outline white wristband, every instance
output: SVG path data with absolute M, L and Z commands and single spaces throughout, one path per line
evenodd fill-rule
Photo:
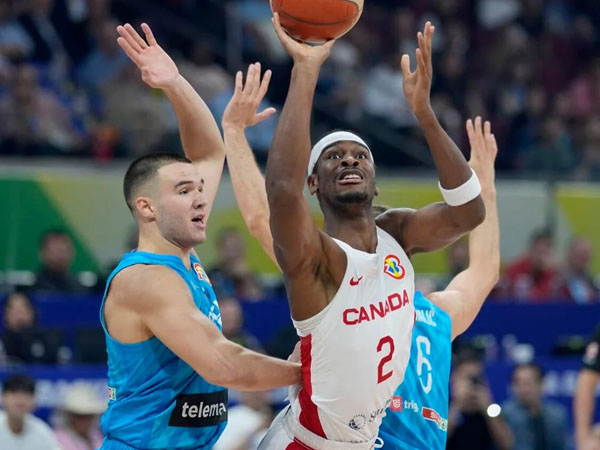
M 451 206 L 458 206 L 466 204 L 477 197 L 481 192 L 481 185 L 475 172 L 471 168 L 472 176 L 463 184 L 453 189 L 447 190 L 442 187 L 440 182 L 438 180 L 438 185 L 441 193 L 446 203 Z

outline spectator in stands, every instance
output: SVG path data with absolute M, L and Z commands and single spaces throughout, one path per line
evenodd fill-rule
M 514 370 L 512 376 L 512 397 L 503 404 L 503 415 L 514 436 L 514 445 L 513 450 L 566 450 L 568 446 L 568 424 L 566 412 L 562 406 L 556 403 L 543 399 L 543 377 L 542 370 L 537 364 L 519 364 Z
M 596 115 L 588 119 L 584 132 L 584 139 L 581 150 L 582 156 L 582 160 L 578 172 L 579 178 L 594 181 L 600 181 L 600 115 Z
M 566 264 L 561 275 L 561 281 L 559 287 L 559 296 L 579 304 L 584 304 L 598 301 L 600 293 L 598 288 L 595 283 L 590 267 L 592 256 L 592 243 L 586 238 L 580 238 L 573 239 L 569 247 Z
M 33 47 L 33 43 L 25 30 L 15 18 L 12 10 L 12 6 L 7 0 L 0 2 L 0 54 L 9 60 L 16 61 L 23 59 L 29 55 Z
M 468 246 L 466 240 L 460 240 L 456 242 L 446 250 L 447 257 L 448 271 L 446 275 L 440 283 L 439 282 L 440 289 L 444 289 L 455 276 L 467 268 L 469 261 Z
M 248 267 L 245 260 L 245 244 L 242 236 L 239 231 L 233 228 L 226 228 L 220 231 L 217 240 L 217 246 L 218 262 L 208 274 L 217 292 L 222 296 L 229 296 L 244 300 L 256 301 L 261 299 L 263 295 L 263 291 L 261 286 L 255 276 Z
M 7 93 L 0 101 L 0 138 L 4 153 L 12 152 L 38 155 L 74 152 L 78 150 L 82 144 L 84 136 L 72 126 L 70 112 L 61 102 L 57 95 L 53 92 L 40 86 L 38 82 L 38 75 L 34 67 L 29 65 L 21 65 L 14 70 L 13 76 Z
M 488 409 L 492 402 L 491 393 L 485 379 L 483 365 L 479 358 L 469 352 L 457 357 L 451 377 L 451 401 L 449 410 L 447 450 L 511 450 L 513 438 L 509 428 L 501 415 L 489 414 Z
M 0 411 L 0 449 L 5 450 L 61 450 L 50 427 L 40 419 L 31 414 L 35 406 L 35 381 L 28 376 L 22 374 L 12 376 L 5 380 L 2 390 L 2 403 L 3 411 Z
M 558 117 L 552 116 L 545 119 L 542 125 L 541 131 L 541 135 L 537 137 L 535 144 L 526 150 L 523 156 L 523 168 L 533 173 L 537 173 L 554 178 L 561 174 L 569 173 L 575 166 L 576 161 L 574 152 L 572 146 L 572 139 L 566 128 L 566 124 Z
M 41 264 L 41 268 L 37 275 L 36 282 L 33 288 L 34 290 L 58 292 L 70 292 L 72 293 L 81 292 L 85 289 L 78 281 L 71 271 L 71 266 L 73 261 L 74 255 L 73 241 L 67 232 L 59 230 L 50 230 L 45 233 L 41 240 L 39 249 Z
M 542 230 L 533 234 L 529 247 L 524 254 L 508 265 L 506 270 L 504 283 L 507 290 L 506 294 L 512 298 L 522 301 L 533 301 L 538 302 L 548 300 L 555 297 L 559 280 L 553 249 L 553 243 L 550 231 Z
M 167 134 L 177 130 L 177 124 L 175 116 L 166 97 L 159 95 L 148 87 L 140 78 L 138 68 L 129 63 L 119 75 L 104 85 L 102 92 L 103 104 L 101 108 L 103 122 L 113 128 L 119 130 L 124 148 L 126 153 L 132 156 L 140 156 L 157 150 Z
M 257 392 L 240 392 L 240 403 L 230 408 L 228 412 L 228 424 L 225 430 L 215 445 L 213 450 L 255 450 L 264 436 L 273 417 L 271 407 L 269 401 L 269 391 L 259 391 Z
M 65 397 L 61 410 L 61 425 L 55 428 L 56 437 L 63 450 L 95 450 L 101 446 L 103 437 L 99 425 L 99 415 L 105 411 L 106 407 L 106 402 L 100 400 L 94 391 L 88 385 L 80 384 L 75 384 L 70 388 Z
M 586 349 L 583 360 L 583 367 L 580 372 L 575 393 L 574 404 L 575 436 L 578 450 L 600 450 L 600 434 L 598 429 L 593 430 L 592 426 L 594 414 L 595 400 L 596 389 L 600 383 L 600 323 L 596 329 Z
M 33 51 L 31 56 L 31 60 L 36 63 L 46 64 L 61 74 L 66 74 L 70 59 L 66 49 L 65 44 L 61 35 L 61 29 L 57 25 L 55 15 L 53 18 L 54 0 L 26 0 L 27 8 L 24 14 L 19 17 L 19 22 L 26 31 L 33 44 Z
M 238 301 L 234 298 L 228 297 L 219 299 L 219 306 L 221 314 L 222 324 L 222 332 L 228 339 L 251 350 L 263 353 L 265 352 L 257 338 L 243 330 L 243 311 Z
M 61 342 L 59 336 L 54 333 L 47 332 L 39 328 L 36 322 L 36 316 L 34 308 L 28 296 L 20 292 L 13 292 L 7 299 L 4 305 L 3 323 L 4 328 L 0 336 L 5 358 L 11 363 L 56 363 Z
M 120 49 L 115 38 L 116 29 L 118 22 L 114 19 L 107 19 L 97 26 L 95 37 L 95 46 L 83 62 L 78 69 L 78 77 L 82 85 L 93 94 L 97 94 L 98 90 L 105 84 L 111 81 L 120 74 L 123 68 L 129 64 L 129 60 L 126 54 Z

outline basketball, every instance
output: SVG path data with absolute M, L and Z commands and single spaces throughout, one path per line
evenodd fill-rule
M 272 11 L 279 13 L 281 25 L 294 39 L 311 44 L 318 44 L 333 39 L 337 39 L 349 31 L 357 22 L 362 12 L 364 0 L 270 0 Z

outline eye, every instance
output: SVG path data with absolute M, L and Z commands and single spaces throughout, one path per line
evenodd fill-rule
M 203 191 L 203 185 L 201 185 L 198 187 L 198 190 L 201 194 Z
M 333 152 L 331 153 L 327 156 L 327 159 L 338 159 L 340 157 L 338 153 Z
M 187 188 L 185 189 L 183 189 L 179 191 L 179 193 L 180 195 L 184 195 L 188 193 L 189 192 Z
M 367 159 L 367 157 L 366 153 L 360 153 L 357 155 L 357 159 Z

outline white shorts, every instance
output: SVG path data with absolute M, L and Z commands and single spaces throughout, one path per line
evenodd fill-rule
M 277 415 L 264 438 L 260 443 L 257 450 L 370 450 L 381 447 L 375 443 L 378 439 L 369 442 L 359 443 L 350 443 L 327 440 L 315 434 L 303 427 L 295 417 L 289 405 Z

